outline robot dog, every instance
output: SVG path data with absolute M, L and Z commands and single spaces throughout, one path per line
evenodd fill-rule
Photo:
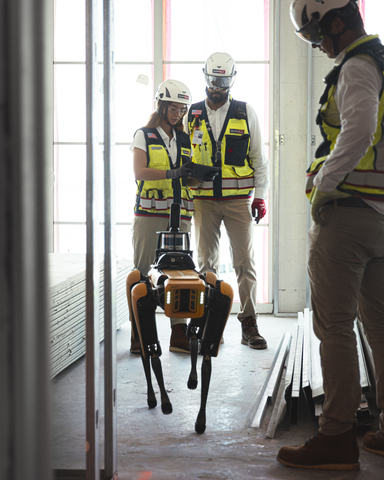
M 160 388 L 162 413 L 171 414 L 172 406 L 165 389 L 160 358 L 162 353 L 156 327 L 156 308 L 160 305 L 167 317 L 191 319 L 186 333 L 190 343 L 191 361 L 191 369 L 187 385 L 189 389 L 196 389 L 198 381 L 196 368 L 199 344 L 200 342 L 200 353 L 203 357 L 201 368 L 202 385 L 200 409 L 195 424 L 195 432 L 204 433 L 206 426 L 206 406 L 211 374 L 211 357 L 217 357 L 222 336 L 230 313 L 233 300 L 233 289 L 228 283 L 218 280 L 216 275 L 211 271 L 201 274 L 196 270 L 191 251 L 188 232 L 180 232 L 180 204 L 171 204 L 169 232 L 158 232 L 158 240 L 155 263 L 146 277 L 137 270 L 130 271 L 126 281 L 127 297 L 134 338 L 139 338 L 143 365 L 147 383 L 147 402 L 150 409 L 156 407 L 157 402 L 152 385 L 150 363 Z

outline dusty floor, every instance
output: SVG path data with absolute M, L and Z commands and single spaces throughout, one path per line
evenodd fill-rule
M 123 480 L 183 480 L 203 480 L 290 479 L 318 478 L 323 479 L 335 479 L 382 480 L 384 476 L 384 457 L 370 454 L 361 449 L 360 454 L 361 471 L 348 473 L 297 470 L 282 466 L 274 459 L 281 445 L 297 445 L 316 432 L 316 424 L 312 420 L 305 400 L 301 399 L 298 424 L 289 426 L 286 419 L 278 426 L 274 440 L 266 437 L 266 422 L 258 429 L 248 427 L 255 411 L 255 399 L 265 379 L 284 332 L 290 331 L 297 319 L 263 316 L 259 318 L 260 331 L 268 341 L 268 350 L 256 351 L 240 344 L 240 325 L 235 316 L 230 317 L 224 335 L 225 343 L 221 346 L 219 356 L 212 359 L 212 376 L 207 405 L 207 427 L 205 433 L 200 435 L 195 433 L 194 426 L 200 403 L 200 388 L 189 390 L 186 385 L 190 369 L 189 355 L 168 352 L 170 331 L 169 320 L 163 315 L 158 315 L 158 331 L 163 351 L 161 358 L 166 387 L 173 406 L 173 414 L 163 415 L 159 406 L 151 410 L 147 408 L 145 379 L 140 357 L 129 352 L 130 338 L 130 323 L 125 323 L 117 335 L 118 416 L 118 479 Z M 53 431 L 54 469 L 85 469 L 85 370 L 84 359 L 80 359 L 53 380 L 54 422 Z M 358 429 L 359 446 L 367 429 Z M 103 461 L 103 429 L 101 424 L 101 461 Z M 159 402 L 158 388 L 154 379 L 155 390 Z

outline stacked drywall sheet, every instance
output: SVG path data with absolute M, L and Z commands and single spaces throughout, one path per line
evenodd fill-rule
M 50 299 L 51 303 L 50 320 L 51 367 L 51 379 L 79 358 L 85 354 L 85 255 L 77 254 L 50 254 L 49 260 L 50 272 Z M 116 267 L 116 324 L 118 329 L 128 318 L 128 310 L 126 296 L 126 278 L 132 267 L 131 262 L 124 260 L 118 260 Z M 104 266 L 101 260 L 100 265 L 100 308 L 99 312 L 100 322 L 100 341 L 104 339 L 104 297 L 103 293 L 104 281 L 103 276 Z
M 323 382 L 320 357 L 320 342 L 314 333 L 313 327 L 312 312 L 305 308 L 304 312 L 298 312 L 298 322 L 294 324 L 292 333 L 286 332 L 282 339 L 269 375 L 258 397 L 256 404 L 256 413 L 251 423 L 251 427 L 260 427 L 267 410 L 267 406 L 272 406 L 267 432 L 268 437 L 273 438 L 277 425 L 287 413 L 289 423 L 297 423 L 298 416 L 299 400 L 300 395 L 304 394 L 313 416 L 317 417 L 321 414 L 324 397 Z M 361 331 L 361 326 L 356 320 L 354 329 L 356 338 L 362 392 L 370 391 L 371 385 L 369 371 L 370 362 L 369 353 L 369 347 Z M 361 403 L 357 413 L 359 424 L 366 425 L 370 424 L 372 419 L 367 401 L 363 394 Z M 273 387 L 274 395 L 269 394 L 267 389 Z M 365 359 L 368 352 L 368 361 Z
M 286 359 L 288 354 L 291 341 L 291 332 L 285 332 L 281 340 L 265 382 L 258 397 L 256 412 L 251 423 L 251 427 L 260 427 L 265 415 L 266 411 L 268 405 L 275 404 L 277 395 L 280 390 L 281 379 L 285 372 L 283 372 Z

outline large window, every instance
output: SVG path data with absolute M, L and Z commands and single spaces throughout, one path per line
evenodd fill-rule
M 359 3 L 361 12 L 365 21 L 365 28 L 368 34 L 378 34 L 382 42 L 384 41 L 384 25 L 383 21 L 384 9 L 384 5 L 382 1 L 378 0 L 360 0 Z
M 217 51 L 229 52 L 236 61 L 238 74 L 232 92 L 234 98 L 249 102 L 256 110 L 268 151 L 269 129 L 269 0 L 237 0 L 236 7 L 228 0 L 197 0 L 192 3 L 182 0 L 115 0 L 115 73 L 116 189 L 116 250 L 119 257 L 132 259 L 131 230 L 135 192 L 135 184 L 132 171 L 132 156 L 129 147 L 136 129 L 144 125 L 154 107 L 153 96 L 159 79 L 173 78 L 185 82 L 190 89 L 194 101 L 203 100 L 205 92 L 202 68 L 207 57 Z M 84 253 L 86 246 L 85 211 L 85 165 L 86 161 L 85 98 L 85 0 L 55 0 L 55 130 L 54 251 L 58 253 Z M 269 303 L 269 216 L 255 226 L 255 246 L 258 280 L 258 303 Z M 100 122 L 99 126 L 100 162 L 102 162 L 103 139 L 102 18 L 102 3 L 100 0 L 98 59 L 100 63 L 99 78 L 100 89 L 99 102 Z M 237 285 L 231 264 L 227 235 L 222 231 L 221 277 Z M 162 58 L 154 57 L 156 32 L 162 32 Z M 99 244 L 103 245 L 103 228 L 101 224 Z

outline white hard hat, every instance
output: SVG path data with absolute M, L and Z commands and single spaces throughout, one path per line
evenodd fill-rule
M 234 60 L 229 54 L 217 52 L 211 55 L 207 60 L 203 69 L 207 86 L 209 88 L 231 88 L 234 82 L 236 73 L 236 66 Z
M 292 0 L 290 8 L 290 12 L 291 20 L 295 27 L 297 35 L 308 43 L 321 44 L 324 37 L 324 35 L 320 28 L 319 23 L 324 16 L 332 10 L 336 10 L 344 8 L 349 4 L 354 8 L 356 8 L 356 0 Z
M 179 81 L 168 79 L 159 85 L 156 91 L 155 96 L 155 100 L 158 101 L 158 100 L 179 103 L 188 105 L 192 103 L 192 98 L 189 90 L 187 86 L 183 83 Z

